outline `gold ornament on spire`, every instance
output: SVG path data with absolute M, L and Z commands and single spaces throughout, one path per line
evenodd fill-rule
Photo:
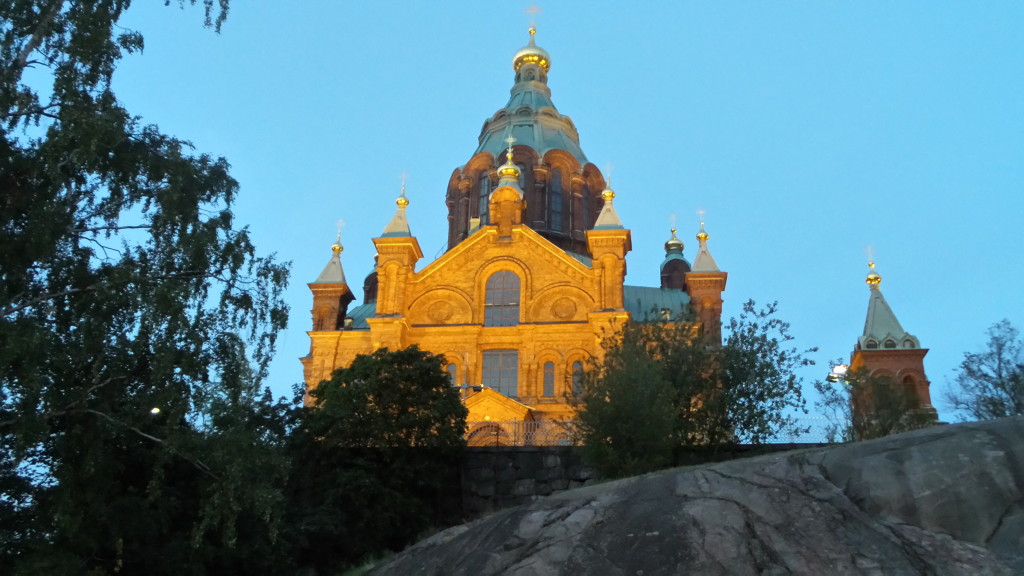
M 514 137 L 510 136 L 504 140 L 508 143 L 506 156 L 507 158 L 506 163 L 500 167 L 497 171 L 499 178 L 509 178 L 518 181 L 520 174 L 519 168 L 513 161 L 513 144 L 516 140 Z
M 869 272 L 865 280 L 868 285 L 873 288 L 877 286 L 882 281 L 882 277 L 874 270 L 875 264 L 873 261 L 869 261 Z
M 405 191 L 405 183 L 403 182 L 400 195 L 396 200 L 396 204 L 399 208 L 403 208 L 407 207 L 410 203 L 406 196 Z
M 601 192 L 601 196 L 606 203 L 611 203 L 614 198 L 615 198 L 616 194 L 610 187 Z
M 340 237 L 341 233 L 339 231 L 337 235 L 336 241 L 331 247 L 333 253 L 338 254 L 342 252 L 344 248 L 341 244 L 341 240 Z
M 697 235 L 696 234 L 696 239 L 701 242 L 705 242 L 709 239 L 709 235 L 706 232 L 704 226 L 704 222 L 702 219 L 700 222 L 700 229 Z

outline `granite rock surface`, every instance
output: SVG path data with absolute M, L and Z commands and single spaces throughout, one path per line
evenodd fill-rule
M 675 469 L 559 493 L 439 533 L 415 545 L 373 570 L 372 574 L 432 575 L 569 575 L 648 576 L 676 574 L 748 575 L 817 574 L 919 575 L 1024 574 L 1024 417 L 987 422 L 942 426 L 868 442 L 740 460 L 700 467 Z

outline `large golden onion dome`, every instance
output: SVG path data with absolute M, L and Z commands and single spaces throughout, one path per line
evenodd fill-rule
M 514 56 L 513 61 L 513 67 L 516 72 L 525 64 L 534 64 L 540 66 L 546 73 L 550 68 L 550 56 L 545 50 L 537 46 L 535 42 L 536 29 L 532 27 L 529 29 L 530 37 L 528 45 L 519 50 Z

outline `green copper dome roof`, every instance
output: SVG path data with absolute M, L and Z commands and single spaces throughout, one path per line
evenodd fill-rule
M 547 85 L 547 71 L 550 65 L 546 52 L 535 46 L 531 33 L 530 44 L 518 52 L 513 62 L 517 72 L 508 103 L 485 122 L 482 128 L 476 153 L 484 151 L 491 153 L 497 159 L 507 147 L 506 139 L 511 135 L 517 144 L 531 147 L 541 156 L 551 149 L 565 150 L 574 156 L 581 166 L 587 164 L 588 160 L 580 147 L 578 133 L 571 119 L 559 113 L 552 102 L 550 89 Z M 524 53 L 545 55 L 538 63 L 520 58 Z

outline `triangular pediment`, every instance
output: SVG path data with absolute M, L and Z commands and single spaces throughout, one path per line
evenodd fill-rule
M 470 396 L 465 403 L 469 413 L 466 421 L 524 421 L 533 420 L 533 413 L 529 407 L 501 394 L 490 388 L 484 388 L 483 390 Z
M 493 250 L 506 250 L 505 246 L 499 245 L 497 226 L 487 226 L 478 230 L 416 274 L 417 279 L 424 279 L 449 266 L 474 266 L 478 264 L 481 252 L 489 252 Z M 579 274 L 590 273 L 590 268 L 527 226 L 517 224 L 513 229 L 513 243 L 519 244 L 530 253 L 549 261 L 558 268 L 567 268 Z

